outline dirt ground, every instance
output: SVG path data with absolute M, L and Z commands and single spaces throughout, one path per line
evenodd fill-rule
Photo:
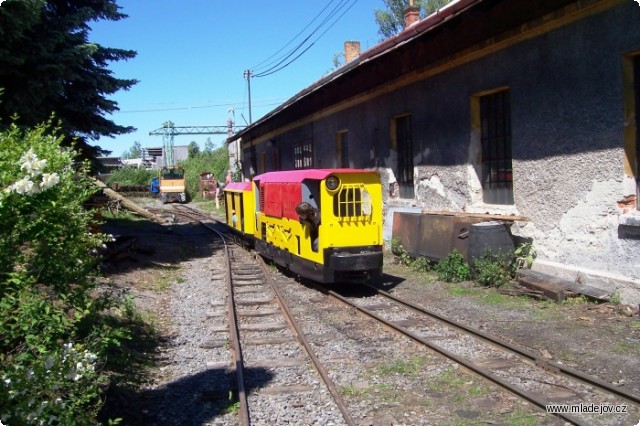
M 446 283 L 438 281 L 433 273 L 418 273 L 394 262 L 388 255 L 384 273 L 392 277 L 400 277 L 403 281 L 389 290 L 394 294 L 453 317 L 462 322 L 531 350 L 548 359 L 576 368 L 582 372 L 594 375 L 605 381 L 624 387 L 636 394 L 640 394 L 640 320 L 637 310 L 627 306 L 609 303 L 594 303 L 582 297 L 573 298 L 559 304 L 552 301 L 541 301 L 522 296 L 502 295 L 498 289 L 481 287 L 472 282 Z

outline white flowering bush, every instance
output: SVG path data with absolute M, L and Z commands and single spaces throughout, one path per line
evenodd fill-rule
M 12 125 L 0 134 L 0 312 L 0 421 L 11 426 L 38 424 L 79 425 L 96 424 L 106 377 L 102 363 L 108 350 L 128 336 L 105 314 L 113 301 L 93 295 L 95 289 L 96 251 L 103 243 L 104 236 L 91 234 L 92 214 L 82 206 L 95 188 L 89 181 L 82 166 L 75 163 L 75 152 L 61 146 L 61 139 L 49 124 L 25 130 Z
M 33 363 L 28 367 L 19 363 L 4 373 L 1 378 L 3 387 L 6 391 L 6 402 L 12 406 L 12 410 L 0 415 L 1 420 L 7 425 L 21 424 L 42 425 L 79 424 L 75 407 L 81 408 L 92 405 L 98 396 L 93 382 L 99 378 L 96 369 L 97 355 L 72 344 L 63 344 L 61 350 L 50 353 Z
M 33 152 L 33 148 L 30 148 L 20 159 L 20 169 L 27 174 L 15 183 L 6 188 L 5 192 L 15 192 L 21 194 L 33 195 L 40 192 L 51 188 L 60 182 L 60 178 L 56 172 L 50 173 L 43 172 L 47 163 L 47 159 L 38 159 L 37 155 Z

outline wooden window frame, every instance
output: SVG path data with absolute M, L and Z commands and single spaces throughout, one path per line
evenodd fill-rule
M 622 65 L 623 79 L 623 95 L 624 125 L 623 132 L 624 154 L 624 170 L 627 175 L 635 180 L 636 194 L 635 207 L 637 211 L 640 210 L 640 133 L 637 131 L 640 126 L 640 51 L 638 51 L 624 56 Z

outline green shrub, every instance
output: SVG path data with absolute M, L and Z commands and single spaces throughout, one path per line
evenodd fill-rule
M 474 261 L 473 274 L 475 280 L 482 285 L 489 286 L 499 287 L 509 282 L 515 275 L 516 264 L 512 253 L 493 252 L 488 249 L 481 258 Z
M 453 249 L 448 256 L 437 262 L 434 268 L 439 279 L 448 282 L 458 282 L 467 280 L 471 278 L 470 269 L 461 253 L 457 250 Z
M 432 268 L 432 263 L 425 257 L 417 257 L 413 262 L 411 266 L 415 271 L 422 272 L 426 272 L 431 270 Z
M 101 386 L 106 375 L 102 369 L 106 352 L 126 337 L 126 331 L 106 324 L 101 313 L 111 305 L 111 301 L 91 295 L 97 286 L 94 276 L 98 251 L 106 237 L 90 233 L 92 214 L 83 208 L 83 203 L 95 190 L 84 171 L 86 166 L 74 163 L 75 153 L 60 146 L 61 139 L 49 125 L 23 130 L 12 124 L 6 131 L 0 132 L 0 228 L 2 232 L 0 249 L 0 421 L 12 425 L 51 423 L 56 424 L 95 424 L 95 418 L 101 404 Z
M 404 249 L 400 243 L 400 239 L 396 237 L 391 240 L 391 252 L 395 255 L 397 256 L 404 252 Z
M 394 255 L 398 258 L 399 263 L 404 265 L 409 266 L 413 263 L 413 258 L 404 248 L 400 243 L 400 239 L 394 238 L 392 241 L 391 250 Z
M 525 242 L 518 245 L 515 250 L 514 253 L 516 260 L 516 265 L 520 268 L 531 268 L 534 261 L 537 256 L 537 252 L 532 242 Z
M 182 162 L 180 164 L 185 170 L 186 190 L 190 199 L 202 199 L 199 190 L 199 184 L 200 174 L 206 172 L 211 172 L 220 183 L 224 184 L 227 171 L 229 167 L 228 152 L 225 145 L 211 152 L 201 152 Z
M 143 168 L 138 168 L 130 166 L 125 166 L 113 171 L 109 176 L 106 183 L 107 185 L 111 185 L 117 183 L 124 186 L 143 185 L 150 185 L 152 178 L 158 176 L 158 170 L 147 170 Z

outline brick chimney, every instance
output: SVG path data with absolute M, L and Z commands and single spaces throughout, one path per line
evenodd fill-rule
M 420 7 L 416 6 L 414 6 L 413 1 L 414 0 L 410 0 L 409 5 L 405 10 L 405 16 L 404 14 L 405 24 L 405 28 L 406 28 L 418 21 L 419 21 L 419 17 Z
M 350 62 L 355 59 L 359 56 L 361 52 L 360 47 L 360 41 L 346 41 L 344 44 L 345 64 Z

